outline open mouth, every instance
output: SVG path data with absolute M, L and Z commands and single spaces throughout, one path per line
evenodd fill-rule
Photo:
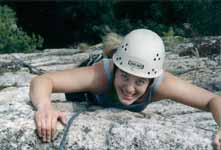
M 128 101 L 133 100 L 133 97 L 123 96 L 123 99 Z
M 123 99 L 129 101 L 134 99 L 134 94 L 130 95 L 132 94 L 129 95 L 124 93 L 125 92 L 121 90 L 122 96 Z

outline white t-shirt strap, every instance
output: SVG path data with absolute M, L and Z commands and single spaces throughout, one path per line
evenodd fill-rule
M 154 83 L 150 92 L 151 92 L 152 97 L 153 96 L 159 87 L 161 82 L 164 78 L 164 71 L 158 78 L 157 77 L 155 82 L 154 80 Z
M 104 58 L 103 61 L 104 66 L 104 70 L 108 80 L 108 82 L 109 88 L 111 86 L 112 82 L 112 75 L 110 69 L 110 63 L 111 59 L 108 59 Z

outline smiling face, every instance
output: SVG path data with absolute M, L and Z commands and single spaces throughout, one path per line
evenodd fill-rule
M 144 95 L 149 84 L 149 79 L 137 77 L 138 76 L 134 76 L 123 71 L 118 68 L 117 69 L 115 75 L 114 86 L 115 88 L 120 102 L 125 105 L 129 105 L 133 103 L 139 99 L 140 97 Z

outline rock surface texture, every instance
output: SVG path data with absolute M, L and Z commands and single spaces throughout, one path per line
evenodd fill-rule
M 72 150 L 212 150 L 212 140 L 216 130 L 217 126 L 210 112 L 206 112 L 168 100 L 151 103 L 143 112 L 135 113 L 124 110 L 109 108 L 105 109 L 97 106 L 93 106 L 87 107 L 86 102 L 77 102 L 73 103 L 65 101 L 64 94 L 58 93 L 51 96 L 55 108 L 65 112 L 69 118 L 74 114 L 81 112 L 79 116 L 74 121 L 69 131 L 66 141 L 65 149 Z M 0 150 L 57 150 L 63 135 L 63 126 L 59 124 L 56 138 L 50 144 L 42 143 L 36 134 L 36 129 L 33 118 L 35 111 L 31 104 L 29 96 L 29 85 L 31 80 L 37 73 L 42 72 L 53 71 L 73 68 L 77 67 L 80 63 L 89 58 L 90 52 L 86 53 L 81 53 L 77 50 L 69 49 L 59 49 L 55 50 L 46 50 L 40 53 L 24 54 L 8 54 L 0 55 L 0 122 L 1 126 L 0 131 Z M 182 56 L 169 50 L 166 54 L 167 55 L 165 68 L 183 79 L 220 94 L 221 88 L 221 68 L 219 62 L 219 56 L 213 57 Z

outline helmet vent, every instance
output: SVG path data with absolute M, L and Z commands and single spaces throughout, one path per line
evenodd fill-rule
M 124 63 L 120 62 L 120 66 L 121 65 Z
M 148 72 L 148 75 L 150 75 L 150 72 Z
M 153 67 L 152 72 L 155 74 L 157 74 L 157 69 L 156 71 Z
M 157 60 L 157 56 L 159 61 L 160 59 L 159 54 L 157 53 L 155 58 L 152 60 L 156 61 Z
M 122 57 L 117 57 L 116 59 L 117 61 L 122 59 L 120 58 Z
M 128 42 L 127 44 L 126 42 L 124 50 L 127 51 Z

